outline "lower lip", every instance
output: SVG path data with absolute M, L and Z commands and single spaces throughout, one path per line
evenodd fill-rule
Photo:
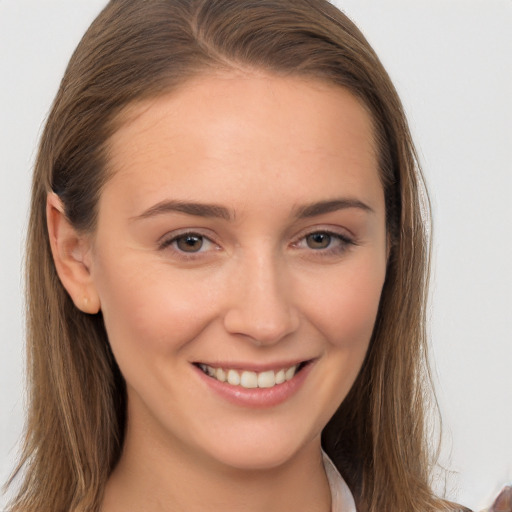
M 298 392 L 312 369 L 314 362 L 310 362 L 305 366 L 290 380 L 270 388 L 254 388 L 248 389 L 241 386 L 234 386 L 225 382 L 221 382 L 205 374 L 202 370 L 195 366 L 194 369 L 202 380 L 212 391 L 228 401 L 236 405 L 255 408 L 264 408 L 276 406 L 286 401 Z

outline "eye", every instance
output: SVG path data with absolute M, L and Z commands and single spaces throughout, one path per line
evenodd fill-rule
M 204 239 L 202 236 L 194 234 L 186 234 L 178 237 L 174 239 L 174 243 L 178 249 L 184 252 L 192 252 L 190 253 L 198 252 L 201 250 L 204 244 Z
M 320 255 L 337 255 L 342 253 L 350 248 L 350 246 L 355 245 L 355 242 L 347 236 L 343 234 L 326 230 L 321 230 L 317 231 L 311 232 L 303 236 L 293 245 L 297 248 L 303 250 L 311 250 L 318 253 Z
M 331 234 L 323 232 L 319 232 L 317 233 L 313 233 L 306 236 L 305 238 L 307 246 L 312 249 L 325 249 L 329 247 L 332 241 L 332 237 Z
M 160 245 L 160 249 L 170 248 L 178 253 L 191 255 L 199 253 L 202 253 L 213 250 L 218 247 L 209 238 L 201 234 L 193 232 L 183 232 L 173 236 L 170 236 L 162 241 Z

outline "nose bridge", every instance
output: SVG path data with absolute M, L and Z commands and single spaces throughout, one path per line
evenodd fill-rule
M 233 292 L 228 310 L 225 316 L 225 328 L 232 333 L 246 336 L 258 344 L 274 344 L 298 328 L 298 313 L 294 307 L 290 292 L 287 268 L 273 250 L 268 249 L 249 253 L 239 259 L 232 283 Z

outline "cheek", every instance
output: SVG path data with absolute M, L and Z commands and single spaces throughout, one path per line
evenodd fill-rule
M 385 277 L 385 262 L 368 262 L 362 261 L 357 264 L 338 269 L 325 279 L 323 286 L 314 287 L 314 293 L 308 295 L 308 304 L 311 320 L 319 331 L 321 331 L 332 347 L 347 351 L 353 350 L 360 353 L 365 353 L 372 333 L 379 305 L 382 288 Z
M 199 333 L 208 319 L 208 307 L 213 302 L 207 291 L 202 289 L 200 280 L 183 279 L 179 273 L 173 273 L 164 268 L 160 271 L 154 266 L 141 264 L 140 258 L 128 256 L 111 264 L 112 259 L 104 258 L 96 269 L 96 282 L 107 333 L 116 358 L 123 359 L 125 353 L 139 353 L 142 358 L 149 358 L 153 355 L 164 355 L 178 350 Z
M 316 330 L 320 332 L 325 341 L 324 364 L 322 370 L 322 379 L 318 384 L 319 396 L 325 397 L 321 427 L 322 429 L 345 398 L 356 379 L 366 355 L 376 319 L 385 273 L 385 262 L 382 266 L 360 265 L 341 268 L 326 281 L 323 287 L 317 287 L 314 295 L 309 295 L 309 317 Z

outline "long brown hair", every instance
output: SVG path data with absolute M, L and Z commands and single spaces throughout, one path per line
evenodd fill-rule
M 454 510 L 450 505 L 432 495 L 428 481 L 431 464 L 426 437 L 425 403 L 430 387 L 426 353 L 425 312 L 429 253 L 427 241 L 428 207 L 421 174 L 402 106 L 388 75 L 363 35 L 345 15 L 324 0 L 112 0 L 89 28 L 70 60 L 43 134 L 35 168 L 28 239 L 27 268 L 29 411 L 23 455 L 16 473 L 24 474 L 21 488 L 11 507 L 14 512 L 69 511 L 98 511 L 106 481 L 120 456 L 125 422 L 126 396 L 124 381 L 112 355 L 101 315 L 82 314 L 73 304 L 57 277 L 47 234 L 45 208 L 47 194 L 54 190 L 62 201 L 67 217 L 77 230 L 94 231 L 98 199 L 108 175 L 108 143 L 127 105 L 166 93 L 195 76 L 216 69 L 256 69 L 280 75 L 310 77 L 348 88 L 371 113 L 379 156 L 380 174 L 385 193 L 390 255 L 378 316 L 367 357 L 353 388 L 323 432 L 322 444 L 353 491 L 360 512 Z

